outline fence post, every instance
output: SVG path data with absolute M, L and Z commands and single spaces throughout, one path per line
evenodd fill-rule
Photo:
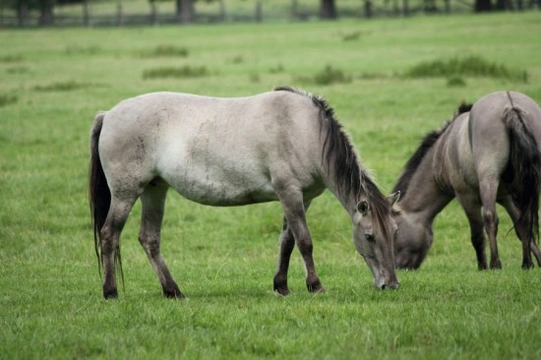
M 408 0 L 403 0 L 403 16 L 407 17 L 409 14 L 409 4 Z
M 119 0 L 117 4 L 117 12 L 116 25 L 118 26 L 122 26 L 123 24 L 123 13 L 122 2 L 123 1 Z
M 86 27 L 88 27 L 90 26 L 90 22 L 89 7 L 88 0 L 85 0 L 82 5 L 83 7 L 83 22 Z
M 256 2 L 255 13 L 255 21 L 257 22 L 261 22 L 262 20 L 262 5 L 261 0 L 257 0 Z
M 372 11 L 372 4 L 371 0 L 365 0 L 365 7 L 364 5 L 365 13 L 365 17 L 367 18 L 371 18 L 373 14 Z
M 151 19 L 151 25 L 154 26 L 158 25 L 158 13 L 157 2 L 154 0 L 150 2 L 151 8 L 150 21 Z
M 225 22 L 226 18 L 226 12 L 224 0 L 220 0 L 219 2 L 220 12 L 220 20 L 221 22 Z

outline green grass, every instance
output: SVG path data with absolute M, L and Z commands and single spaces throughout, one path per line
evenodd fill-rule
M 470 102 L 494 90 L 521 90 L 541 103 L 540 14 L 535 13 L 476 16 L 433 16 L 408 19 L 272 24 L 242 24 L 124 29 L 55 29 L 0 32 L 0 95 L 0 309 L 0 359 L 67 358 L 306 359 L 538 359 L 541 355 L 540 269 L 521 271 L 521 246 L 510 231 L 510 220 L 501 212 L 499 246 L 504 270 L 478 273 L 466 218 L 454 202 L 435 221 L 435 243 L 424 266 L 417 272 L 400 271 L 401 289 L 381 292 L 373 289 L 371 273 L 352 247 L 348 215 L 329 192 L 314 201 L 307 216 L 314 241 L 314 258 L 327 294 L 315 295 L 306 293 L 301 258 L 295 249 L 290 270 L 291 297 L 281 298 L 272 294 L 272 278 L 275 268 L 282 214 L 278 203 L 224 209 L 200 206 L 169 193 L 163 229 L 163 254 L 188 301 L 165 300 L 154 274 L 136 239 L 141 207 L 137 204 L 123 233 L 122 244 L 126 289 L 117 301 L 104 301 L 94 253 L 86 187 L 89 131 L 95 114 L 128 97 L 151 91 L 168 90 L 220 96 L 242 96 L 266 91 L 275 86 L 289 84 L 322 95 L 330 102 L 383 191 L 388 193 L 423 135 L 441 125 L 463 100 Z M 406 78 L 399 76 L 418 64 L 455 58 L 462 53 L 528 73 L 528 83 L 516 78 L 480 77 L 462 73 L 463 86 L 449 86 L 446 77 Z M 207 68 L 204 77 L 164 77 L 145 80 L 141 75 L 149 69 Z M 341 71 L 352 81 L 302 84 L 297 79 L 312 79 L 328 66 Z M 160 48 L 185 49 L 190 56 L 145 56 Z

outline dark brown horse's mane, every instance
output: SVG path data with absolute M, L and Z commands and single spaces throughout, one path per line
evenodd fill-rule
M 373 214 L 376 218 L 378 224 L 385 224 L 384 216 L 390 212 L 390 206 L 385 197 L 381 192 L 365 170 L 361 167 L 355 150 L 349 138 L 336 118 L 333 110 L 326 100 L 321 97 L 290 87 L 276 87 L 274 91 L 288 91 L 302 95 L 312 100 L 313 104 L 320 110 L 320 120 L 321 130 L 325 124 L 327 129 L 323 145 L 322 158 L 329 169 L 334 168 L 334 179 L 340 193 L 344 195 L 350 193 L 355 194 L 357 203 L 364 192 L 368 198 Z M 383 225 L 381 228 L 385 235 L 386 230 Z
M 445 122 L 443 126 L 439 130 L 435 130 L 425 135 L 420 145 L 405 165 L 403 172 L 393 189 L 393 192 L 400 191 L 403 196 L 407 190 L 411 179 L 426 154 L 432 147 L 440 137 L 448 128 L 457 117 L 462 114 L 470 111 L 473 105 L 462 101 L 454 115 L 452 120 Z

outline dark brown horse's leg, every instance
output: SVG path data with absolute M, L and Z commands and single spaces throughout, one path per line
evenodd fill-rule
M 171 298 L 183 298 L 185 297 L 172 277 L 160 251 L 160 234 L 164 211 L 165 202 L 168 185 L 163 182 L 155 181 L 148 184 L 141 196 L 142 207 L 141 226 L 139 234 L 139 241 L 145 251 L 158 278 L 161 284 L 164 296 Z
M 104 269 L 103 296 L 106 299 L 117 298 L 118 296 L 115 268 L 115 257 L 120 256 L 115 252 L 119 251 L 119 247 L 120 235 L 125 224 L 132 207 L 135 200 L 131 199 L 122 201 L 113 197 L 107 218 L 100 232 L 101 244 L 101 255 Z
M 469 222 L 471 235 L 471 241 L 476 254 L 479 270 L 487 270 L 487 263 L 485 251 L 485 239 L 483 218 L 481 214 L 481 205 L 478 201 L 476 196 L 473 192 L 467 195 L 457 194 L 457 198 L 466 214 Z
M 280 237 L 280 247 L 277 270 L 274 277 L 274 291 L 278 292 L 281 295 L 285 296 L 289 294 L 289 290 L 287 282 L 288 271 L 291 253 L 292 253 L 295 244 L 295 240 L 293 234 L 289 228 L 286 218 L 284 216 L 282 230 Z

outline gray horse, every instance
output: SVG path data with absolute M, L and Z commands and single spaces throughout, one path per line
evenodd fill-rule
M 271 92 L 240 98 L 216 98 L 169 92 L 150 93 L 123 101 L 107 112 L 97 115 L 91 134 L 91 153 L 89 190 L 97 258 L 104 269 L 103 295 L 106 299 L 118 297 L 115 264 L 121 269 L 119 237 L 136 199 L 141 198 L 142 214 L 139 239 L 159 279 L 165 296 L 180 298 L 184 297 L 170 273 L 160 252 L 160 233 L 167 190 L 170 186 L 187 199 L 202 204 L 214 206 L 237 206 L 279 200 L 284 212 L 278 264 L 274 279 L 274 288 L 281 296 L 289 293 L 287 278 L 290 256 L 296 243 L 304 261 L 307 288 L 311 292 L 324 291 L 312 258 L 312 241 L 304 215 L 312 200 L 327 188 L 336 196 L 350 216 L 353 226 L 354 244 L 372 271 L 375 286 L 382 289 L 398 287 L 393 254 L 393 243 L 396 227 L 391 215 L 391 206 L 359 163 L 357 154 L 327 102 L 322 98 L 283 86 Z
M 541 267 L 541 253 L 536 244 L 538 232 L 538 213 L 541 178 L 541 109 L 532 99 L 521 93 L 501 91 L 489 94 L 480 99 L 469 109 L 465 108 L 452 121 L 448 122 L 439 130 L 429 133 L 408 162 L 393 191 L 401 191 L 401 200 L 393 206 L 393 210 L 398 229 L 395 251 L 396 264 L 400 268 L 416 269 L 421 265 L 433 241 L 432 225 L 435 217 L 455 196 L 467 215 L 471 231 L 471 240 L 476 253 L 478 269 L 487 269 L 484 229 L 489 239 L 491 256 L 490 269 L 502 268 L 497 249 L 498 217 L 496 211 L 496 202 L 504 207 L 514 223 L 515 231 L 522 244 L 523 254 L 522 268 L 533 268 L 532 251 Z

